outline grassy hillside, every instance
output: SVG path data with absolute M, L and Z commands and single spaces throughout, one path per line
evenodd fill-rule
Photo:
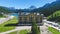
M 53 21 L 60 22 L 60 10 L 55 12 L 46 18 L 48 19 L 46 20 Z
M 60 32 L 57 30 L 51 27 L 48 27 L 48 29 L 51 33 L 52 31 L 52 34 L 60 34 Z
M 0 24 L 0 32 L 4 32 L 7 31 L 14 29 L 15 29 L 15 26 L 8 26 L 10 27 L 4 25 L 11 24 L 16 24 L 18 21 L 15 17 L 14 18 L 8 21 L 3 23 L 4 24 Z

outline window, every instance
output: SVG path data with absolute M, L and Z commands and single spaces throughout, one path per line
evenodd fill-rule
M 34 18 L 30 17 L 29 18 L 29 22 L 32 22 L 32 19 Z

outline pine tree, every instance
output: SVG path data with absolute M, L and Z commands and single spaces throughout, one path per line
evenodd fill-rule
M 32 22 L 32 26 L 31 30 L 32 34 L 40 34 L 39 28 L 38 27 L 35 21 Z
M 57 16 L 55 13 L 55 18 Z
M 38 27 L 38 30 L 40 34 L 40 27 Z

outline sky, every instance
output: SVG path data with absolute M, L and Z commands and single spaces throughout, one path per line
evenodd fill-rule
M 27 8 L 31 6 L 36 6 L 37 8 L 40 7 L 44 6 L 45 4 L 50 3 L 55 1 L 57 0 L 0 0 L 0 6 L 11 7 L 13 7 L 17 9 L 22 9 Z

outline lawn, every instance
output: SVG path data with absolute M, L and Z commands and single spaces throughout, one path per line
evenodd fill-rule
M 1 16 L 0 14 L 0 18 L 6 18 L 6 16 Z
M 30 32 L 29 30 L 22 30 L 21 29 L 20 34 L 26 34 Z
M 51 27 L 48 27 L 48 30 L 52 32 L 54 34 L 60 34 L 60 32 L 57 30 Z
M 17 31 L 9 33 L 10 34 L 17 34 Z
M 8 26 L 5 27 L 6 24 L 15 23 L 13 24 L 17 23 L 18 20 L 14 17 L 14 18 L 2 24 L 0 24 L 0 32 L 3 32 L 14 29 L 15 27 L 16 26 L 12 26 L 6 27 Z
M 21 34 L 26 34 L 30 32 L 29 30 L 22 30 L 18 33 Z M 18 31 L 13 32 L 9 33 L 10 34 L 17 34 Z

